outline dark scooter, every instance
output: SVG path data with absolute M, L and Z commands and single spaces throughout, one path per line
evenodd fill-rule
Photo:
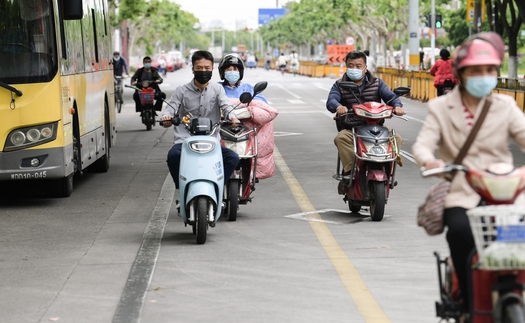
M 155 98 L 155 89 L 149 85 L 154 84 L 154 81 L 141 81 L 142 88 L 130 85 L 124 85 L 137 91 L 138 91 L 141 103 L 141 115 L 142 123 L 145 124 L 148 131 L 152 129 L 155 124 L 155 119 L 156 113 L 154 108 Z

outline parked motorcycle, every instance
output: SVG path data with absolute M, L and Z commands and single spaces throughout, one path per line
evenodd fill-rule
M 139 88 L 135 86 L 129 85 L 124 85 L 137 91 L 138 91 L 142 107 L 141 111 L 141 115 L 142 123 L 146 125 L 146 128 L 149 132 L 155 124 L 155 119 L 156 113 L 154 108 L 155 96 L 155 89 L 149 85 L 154 84 L 154 81 L 141 81 L 142 87 L 143 88 Z
M 191 225 L 193 232 L 196 236 L 196 244 L 202 244 L 206 242 L 208 227 L 214 227 L 222 212 L 222 201 L 224 185 L 224 171 L 220 141 L 214 135 L 218 129 L 219 123 L 213 124 L 210 118 L 196 117 L 189 115 L 182 118 L 176 116 L 171 122 L 176 126 L 182 123 L 191 136 L 185 139 L 181 148 L 179 186 L 179 195 L 177 199 L 181 205 L 179 211 L 185 225 Z
M 355 82 L 341 82 L 340 87 L 349 90 L 360 103 L 352 106 L 354 116 L 362 118 L 366 121 L 366 125 L 353 128 L 354 151 L 355 161 L 350 175 L 346 176 L 342 175 L 340 159 L 338 155 L 337 173 L 332 177 L 339 181 L 339 194 L 344 196 L 344 201 L 348 203 L 350 211 L 355 213 L 359 212 L 362 206 L 369 206 L 372 221 L 381 221 L 384 216 L 384 211 L 390 192 L 397 184 L 395 180 L 395 173 L 399 150 L 395 137 L 395 129 L 390 136 L 388 129 L 381 125 L 383 119 L 394 117 L 393 113 L 394 107 L 388 105 L 393 99 L 411 92 L 409 87 L 398 87 L 393 91 L 397 96 L 385 104 L 376 102 L 361 102 L 354 92 L 359 90 Z M 396 116 L 405 120 L 407 118 Z
M 122 82 L 123 78 L 124 77 L 115 75 L 114 78 L 114 95 L 115 107 L 118 113 L 122 112 L 121 111 L 122 106 L 123 102 L 123 91 Z
M 465 172 L 468 183 L 481 197 L 485 205 L 467 211 L 470 224 L 476 247 L 468 261 L 468 283 L 469 289 L 466 293 L 471 301 L 470 308 L 464 308 L 458 297 L 459 284 L 450 258 L 441 259 L 438 253 L 434 252 L 437 261 L 440 297 L 440 301 L 436 303 L 436 315 L 446 320 L 454 319 L 458 323 L 461 316 L 465 316 L 465 322 L 476 323 L 525 323 L 525 312 L 523 295 L 525 280 L 525 206 L 513 204 L 518 195 L 525 190 L 525 166 L 515 169 L 512 165 L 500 163 L 491 165 L 487 170 L 478 170 L 459 165 L 449 165 L 445 167 L 422 171 L 422 177 L 458 171 Z
M 224 143 L 224 146 L 234 151 L 239 155 L 240 161 L 234 172 L 226 185 L 224 193 L 225 208 L 224 212 L 229 221 L 236 221 L 239 204 L 244 205 L 252 200 L 251 193 L 255 190 L 257 158 L 258 154 L 257 146 L 258 144 L 256 127 L 249 127 L 242 123 L 242 119 L 247 119 L 251 117 L 249 111 L 237 105 L 234 111 L 241 123 L 232 129 L 232 122 L 228 120 L 221 121 L 223 126 L 220 130 L 221 137 Z M 254 97 L 248 92 L 241 93 L 240 102 L 248 106 L 256 95 L 264 91 L 267 86 L 267 82 L 260 82 L 254 85 Z

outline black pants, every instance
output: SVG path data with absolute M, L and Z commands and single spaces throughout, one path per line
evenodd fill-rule
M 468 297 L 467 273 L 470 267 L 468 260 L 470 254 L 475 247 L 475 244 L 471 230 L 468 218 L 466 214 L 466 209 L 460 207 L 446 208 L 444 214 L 444 223 L 448 228 L 446 235 L 447 241 L 449 245 L 450 253 L 458 278 L 459 283 L 464 302 L 467 310 L 471 301 Z
M 161 111 L 162 109 L 163 100 L 166 98 L 166 94 L 164 92 L 156 91 L 155 94 L 155 100 L 154 109 L 157 111 Z M 133 93 L 133 98 L 135 102 L 136 106 L 136 112 L 142 112 L 142 107 L 139 94 L 136 90 L 134 94 Z

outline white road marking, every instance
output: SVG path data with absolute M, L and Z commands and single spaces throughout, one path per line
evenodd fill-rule
M 274 137 L 281 137 L 288 136 L 303 135 L 303 133 L 297 133 L 285 132 L 281 132 L 275 131 L 274 133 Z
M 298 95 L 290 91 L 282 85 L 281 84 L 277 84 L 277 86 L 281 88 L 281 89 L 297 99 L 301 99 L 301 96 Z
M 304 104 L 305 102 L 301 100 L 290 100 L 288 99 L 287 101 L 293 104 Z

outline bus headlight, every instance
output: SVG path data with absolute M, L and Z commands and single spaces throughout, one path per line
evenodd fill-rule
M 52 141 L 56 139 L 58 126 L 58 122 L 53 123 L 40 125 L 16 129 L 9 133 L 6 140 L 4 151 L 5 152 L 23 149 L 43 144 Z
M 23 132 L 19 131 L 14 131 L 10 136 L 10 140 L 12 144 L 16 146 L 20 146 L 25 142 L 26 138 L 25 134 Z
M 36 129 L 32 128 L 34 129 L 30 129 L 27 133 L 27 138 L 30 142 L 34 142 L 37 141 L 40 137 L 40 131 Z

